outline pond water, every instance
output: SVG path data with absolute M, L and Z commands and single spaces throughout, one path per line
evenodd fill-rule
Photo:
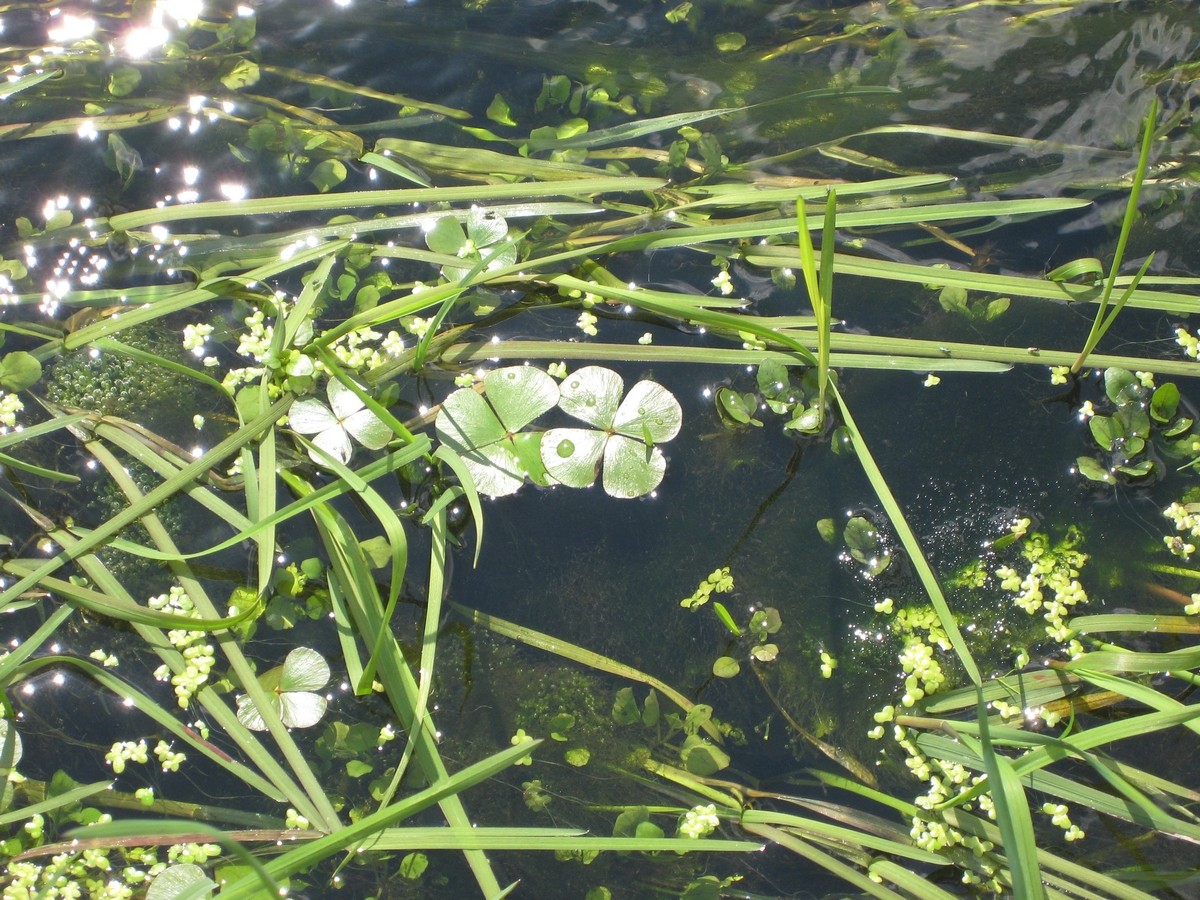
M 935 617 L 904 527 L 917 538 L 985 678 L 1083 651 L 1015 607 L 1002 566 L 1029 567 L 1004 538 L 1021 518 L 1052 544 L 1082 534 L 1084 612 L 1181 616 L 1191 582 L 1168 572 L 1166 507 L 1194 492 L 1190 361 L 1176 338 L 1196 295 L 1197 15 L 1189 2 L 860 3 L 285 0 L 257 3 L 90 2 L 6 7 L 0 250 L 8 300 L 0 378 L 23 429 L 85 409 L 134 421 L 114 435 L 92 419 L 0 445 L 5 456 L 6 642 L 22 647 L 61 602 L 82 609 L 30 650 L 96 662 L 3 670 L 27 779 L 110 780 L 112 742 L 168 738 L 199 751 L 181 774 L 131 763 L 110 792 L 82 794 L 83 808 L 136 809 L 135 789 L 193 806 L 139 808 L 230 829 L 283 830 L 287 806 L 231 771 L 232 760 L 271 772 L 229 720 L 253 665 L 262 674 L 302 646 L 327 658 L 333 678 L 263 683 L 304 718 L 303 691 L 328 692 L 328 708 L 272 750 L 327 826 L 361 819 L 390 797 L 405 730 L 397 674 L 381 664 L 377 691 L 353 692 L 378 625 L 415 674 L 438 646 L 429 704 L 440 750 L 419 749 L 397 798 L 437 781 L 430 751 L 453 773 L 528 736 L 546 739 L 529 767 L 511 767 L 463 793 L 463 825 L 558 828 L 645 839 L 675 836 L 685 810 L 732 796 L 750 809 L 828 817 L 880 840 L 907 840 L 911 817 L 830 782 L 853 778 L 909 803 L 929 788 L 896 742 L 867 736 L 907 691 L 904 646 L 932 648 L 952 688 L 969 684 L 966 668 L 933 626 L 897 627 L 894 609 Z M 195 563 L 132 560 L 120 547 L 32 576 L 62 546 L 78 556 L 124 507 L 121 471 L 144 493 L 207 452 L 282 396 L 325 402 L 328 364 L 314 347 L 348 320 L 362 326 L 375 310 L 406 351 L 338 358 L 402 422 L 475 456 L 431 416 L 469 373 L 524 363 L 611 366 L 628 390 L 648 379 L 675 395 L 683 418 L 677 436 L 594 418 L 604 443 L 634 446 L 633 469 L 662 452 L 666 476 L 630 500 L 563 484 L 483 498 L 481 530 L 446 458 L 413 455 L 364 485 L 295 438 L 341 432 L 354 470 L 384 447 L 350 426 L 361 399 L 276 429 L 231 473 L 232 446 L 208 483 L 228 507 L 178 498 L 157 506 L 166 531 L 188 552 L 224 541 L 308 490 L 351 483 L 332 505 L 345 531 L 304 513 Z M 843 854 L 844 840 L 776 818 L 773 831 L 742 830 L 727 809 L 714 836 L 768 842 L 766 854 L 488 850 L 498 881 L 526 897 L 845 896 L 847 882 L 821 861 L 826 850 L 864 872 L 875 845 Z M 770 349 L 796 363 L 794 322 L 814 312 L 796 262 L 795 196 L 813 188 L 807 215 L 820 217 L 829 185 L 839 193 L 832 366 L 845 407 L 805 435 L 765 401 L 760 335 L 704 314 L 707 303 L 786 329 Z M 214 600 L 268 604 L 252 635 L 231 631 L 176 646 L 219 645 L 210 696 L 183 712 L 154 672 L 172 651 L 157 626 L 128 612 L 176 582 L 206 586 Z M 469 896 L 480 892 L 479 862 L 423 834 L 334 872 L 340 852 L 293 879 L 302 896 Z M 1144 838 L 1154 820 L 1113 821 L 1077 800 L 1083 842 L 1038 811 L 1054 787 L 1028 783 L 1040 845 L 1092 868 L 1136 870 L 1133 888 L 1186 892 L 1196 873 Z M 1101 260 L 1066 282 L 1097 284 L 1121 251 L 1127 277 L 1153 252 L 1146 279 L 1079 376 L 1051 376 L 1085 345 L 1097 306 L 1057 301 L 1047 274 L 1079 258 Z M 1181 769 L 1195 734 L 1126 742 L 1120 757 L 1175 783 L 1163 805 L 1195 803 L 1195 778 Z M 391 621 L 351 616 L 353 585 L 332 534 L 370 542 L 379 607 L 400 578 Z M 82 815 L 76 805 L 49 804 L 44 834 L 8 815 L 7 859 L 62 837 Z M 904 863 L 950 892 L 987 890 L 991 873 L 955 855 Z M 1116 250 L 1148 108 L 1160 104 L 1139 219 Z M 847 428 L 847 409 L 909 524 L 894 523 Z M 460 277 L 492 284 L 405 307 L 401 302 Z M 1139 651 L 1187 650 L 1189 634 L 1157 640 L 1148 628 L 1127 640 Z M 665 684 L 715 717 L 671 721 Z M 684 600 L 725 566 L 733 587 L 692 608 Z M 122 661 L 111 671 L 152 699 L 122 702 L 102 663 L 111 651 Z M 395 547 L 381 505 L 407 536 L 408 571 L 391 568 Z M 944 212 L 933 205 L 1021 200 L 1048 206 Z M 608 170 L 615 188 L 536 189 Z M 560 275 L 594 279 L 595 303 L 582 305 Z M 166 549 L 153 521 L 120 537 Z M 437 497 L 448 501 L 450 554 L 441 555 Z M 496 443 L 527 427 L 498 408 Z M 403 823 L 438 826 L 455 814 L 432 807 Z M 1146 682 L 1187 701 L 1181 673 Z M 732 396 L 750 395 L 740 424 L 718 410 Z M 198 855 L 206 875 L 231 881 L 242 874 Z M 502 220 L 469 217 L 474 190 Z M 431 189 L 374 204 L 365 192 Z M 1105 784 L 1081 764 L 1074 777 L 1100 791 Z M 41 877 L 9 866 L 6 885 Z M 864 195 L 854 185 L 908 175 Z M 437 333 L 423 367 L 412 348 Z M 970 292 L 948 285 L 946 273 L 966 273 Z M 280 574 L 303 563 L 309 586 Z M 1106 723 L 1127 710 L 1087 710 Z M 231 383 L 230 369 L 262 367 Z

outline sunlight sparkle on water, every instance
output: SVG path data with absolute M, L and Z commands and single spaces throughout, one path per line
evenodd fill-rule
M 96 21 L 90 17 L 64 13 L 59 9 L 53 9 L 50 14 L 52 23 L 47 32 L 48 39 L 55 44 L 65 44 L 74 42 L 90 36 L 96 31 Z
M 247 193 L 247 189 L 245 185 L 240 183 L 224 182 L 219 185 L 219 191 L 223 197 L 231 201 L 240 201 L 246 198 Z

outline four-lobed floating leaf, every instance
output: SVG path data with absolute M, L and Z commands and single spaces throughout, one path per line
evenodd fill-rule
M 582 488 L 592 485 L 602 469 L 605 492 L 616 498 L 633 498 L 652 492 L 662 480 L 666 463 L 658 444 L 671 440 L 681 428 L 682 409 L 669 390 L 652 381 L 640 381 L 622 401 L 624 384 L 619 373 L 599 366 L 586 367 L 575 372 L 560 386 L 543 371 L 526 365 L 493 370 L 484 377 L 481 390 L 466 387 L 451 394 L 443 404 L 435 425 L 439 439 L 462 457 L 480 493 L 494 498 L 515 493 L 528 478 L 541 485 L 556 483 Z M 544 432 L 521 432 L 529 424 L 556 405 L 593 428 L 558 427 Z
M 289 411 L 289 424 L 293 431 L 303 435 L 313 435 L 311 443 L 343 463 L 348 462 L 353 452 L 352 437 L 366 448 L 374 450 L 381 449 L 395 436 L 390 427 L 377 417 L 350 388 L 335 379 L 330 379 L 327 388 L 328 406 L 313 398 L 295 401 Z M 319 464 L 325 463 L 318 454 L 310 450 L 310 457 Z
M 310 727 L 320 721 L 327 707 L 326 698 L 314 692 L 325 686 L 331 674 L 328 664 L 320 653 L 309 648 L 299 647 L 290 652 L 282 665 L 274 668 L 259 676 L 259 683 L 268 693 L 271 704 L 285 726 L 299 728 Z M 257 731 L 267 731 L 267 726 L 260 712 L 248 695 L 238 697 L 237 719 L 247 728 Z
M 637 382 L 622 402 L 623 382 L 619 374 L 603 367 L 588 366 L 571 373 L 561 386 L 560 408 L 594 428 L 552 428 L 544 434 L 541 444 L 541 457 L 547 471 L 557 481 L 572 487 L 586 487 L 592 485 L 601 469 L 603 487 L 610 496 L 630 499 L 647 494 L 656 488 L 665 474 L 665 459 L 658 445 L 674 438 L 681 428 L 682 409 L 670 391 L 653 381 Z
M 546 483 L 537 447 L 542 436 L 535 433 L 521 433 L 521 429 L 558 403 L 558 385 L 547 373 L 534 367 L 519 366 L 495 369 L 483 378 L 484 395 L 472 388 L 463 388 L 451 394 L 443 404 L 436 422 L 436 430 L 440 440 L 461 455 L 480 493 L 492 497 L 504 496 L 517 492 L 528 475 L 536 482 Z

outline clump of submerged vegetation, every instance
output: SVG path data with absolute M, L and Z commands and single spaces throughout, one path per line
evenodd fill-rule
M 692 898 L 739 895 L 743 855 L 767 845 L 873 897 L 991 894 L 1145 897 L 1196 878 L 1145 853 L 1121 862 L 1080 850 L 1107 828 L 1120 844 L 1200 841 L 1194 785 L 1141 768 L 1125 746 L 1161 731 L 1194 743 L 1200 599 L 1191 562 L 1200 538 L 1194 473 L 1200 433 L 1184 379 L 1196 373 L 1195 280 L 1124 264 L 1148 190 L 1165 206 L 1187 195 L 1190 62 L 1147 79 L 1139 148 L 1047 147 L 1038 139 L 916 124 L 840 129 L 840 106 L 893 102 L 889 79 L 927 25 L 957 12 L 896 3 L 850 28 L 816 12 L 783 42 L 722 27 L 712 38 L 723 82 L 715 105 L 696 103 L 701 86 L 669 84 L 639 55 L 585 66 L 561 57 L 530 98 L 496 94 L 474 112 L 290 66 L 287 53 L 256 40 L 256 12 L 158 0 L 85 14 L 13 4 L 20 39 L 4 50 L 5 141 L 84 149 L 105 196 L 61 196 L 5 225 L 0 413 L 6 519 L 1 600 L 18 637 L 0 661 L 4 897 L 237 897 L 353 883 L 365 896 L 393 878 L 416 890 L 507 894 L 506 855 L 534 851 L 557 857 L 591 900 L 630 877 L 650 891 Z M 785 432 L 795 449 L 780 488 L 695 571 L 676 569 L 663 617 L 718 648 L 678 685 L 656 669 L 450 599 L 452 557 L 479 564 L 492 499 L 549 488 L 602 491 L 611 505 L 656 495 L 688 430 L 675 368 L 743 373 L 711 394 L 712 416 L 736 443 L 765 428 Z M 1094 553 L 1082 529 L 1011 514 L 982 554 L 957 571 L 935 569 L 854 415 L 853 377 L 867 369 L 908 374 L 935 391 L 944 377 L 1003 373 L 1018 366 L 1067 391 L 1061 399 L 1090 431 L 1072 452 L 1074 485 L 1123 496 L 1161 481 L 1177 487 L 1144 573 L 1168 612 L 1101 611 L 1090 603 Z M 872 495 L 834 498 L 851 515 L 811 522 L 867 598 L 852 643 L 837 643 L 781 600 L 733 603 L 744 577 L 735 558 L 812 450 L 854 458 Z M 999 272 L 980 238 L 1012 223 L 1081 213 L 1098 199 L 1122 209 L 1113 252 L 1033 273 Z M 858 333 L 834 281 L 924 287 L 979 340 Z M 939 141 L 1032 155 L 1086 153 L 1106 164 L 1047 198 L 1007 170 L 965 181 L 914 160 Z M 77 748 L 68 761 L 24 754 L 45 686 L 70 682 L 115 699 L 130 716 L 45 727 Z M 738 763 L 751 727 L 723 697 L 765 695 L 807 767 L 785 786 Z M 758 107 L 746 98 L 779 61 L 855 39 L 872 46 L 872 62 Z M 476 690 L 476 639 L 511 666 L 536 655 L 501 710 L 442 742 L 437 722 Z M 1093 328 L 1075 344 L 1049 347 L 988 327 L 1040 302 L 1087 310 Z M 186 135 L 239 168 L 263 165 L 276 189 L 257 196 L 234 176 L 213 186 L 164 147 Z M 1179 352 L 1099 352 L 1124 308 L 1143 310 Z M 701 284 L 631 282 L 653 254 L 705 276 Z M 834 719 L 840 680 L 885 667 L 872 695 Z M 960 254 L 956 265 L 887 252 L 898 234 Z M 756 120 L 776 139 L 813 127 L 825 137 L 773 154 L 753 142 Z M 710 11 L 685 2 L 656 11 L 667 27 L 704 29 Z M 72 509 L 71 496 L 119 498 L 98 521 Z M 229 783 L 215 804 L 180 773 Z M 1035 3 L 1018 29 L 1075 4 Z M 574 797 L 574 769 L 592 775 L 594 796 Z M 165 198 L 150 169 L 176 178 Z

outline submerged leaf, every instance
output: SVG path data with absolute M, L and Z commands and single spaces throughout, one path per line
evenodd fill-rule
M 1093 457 L 1081 456 L 1076 461 L 1077 468 L 1082 475 L 1090 480 L 1108 484 L 1115 484 L 1117 479 Z
M 726 656 L 722 656 L 715 661 L 712 667 L 712 672 L 716 677 L 725 678 L 731 678 L 737 675 L 740 671 L 740 664 L 736 659 Z

